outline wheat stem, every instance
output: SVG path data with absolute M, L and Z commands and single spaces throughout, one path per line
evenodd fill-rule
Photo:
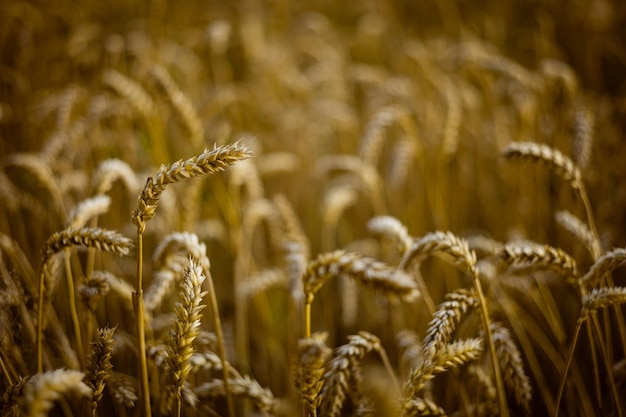
M 146 354 L 145 333 L 144 304 L 142 267 L 143 263 L 143 234 L 139 227 L 137 233 L 137 286 L 134 295 L 136 314 L 136 320 L 138 344 L 139 368 L 139 375 L 141 383 L 141 389 L 143 401 L 144 413 L 145 417 L 151 417 L 151 412 L 150 395 Z
M 555 405 L 553 417 L 558 417 L 559 413 L 560 404 L 564 391 L 565 385 L 567 378 L 568 371 L 571 365 L 579 335 L 583 324 L 586 322 L 586 318 L 582 316 L 577 322 L 577 323 L 573 339 L 569 349 L 568 356 L 561 376 L 558 393 L 555 401 Z
M 70 252 L 69 248 L 65 248 L 65 257 L 64 261 L 65 267 L 65 273 L 67 285 L 69 308 L 72 322 L 74 327 L 77 351 L 79 358 L 79 362 L 82 363 L 84 359 L 84 351 L 82 338 L 80 324 L 77 311 L 76 304 L 75 289 L 73 277 L 70 260 Z
M 219 354 L 222 361 L 222 366 L 224 381 L 224 388 L 228 407 L 229 417 L 235 417 L 235 411 L 232 393 L 230 388 L 229 375 L 229 367 L 226 359 L 225 346 L 216 296 L 212 276 L 208 268 L 205 272 L 207 278 L 209 295 L 211 308 L 214 319 L 214 325 L 216 334 L 218 341 Z

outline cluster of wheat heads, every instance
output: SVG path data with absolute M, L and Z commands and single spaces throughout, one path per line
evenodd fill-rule
M 0 415 L 238 415 L 317 416 L 460 415 L 619 415 L 624 404 L 626 333 L 621 306 L 625 296 L 619 268 L 626 258 L 621 213 L 624 203 L 619 128 L 609 118 L 624 106 L 584 91 L 597 65 L 593 56 L 620 52 L 619 44 L 601 42 L 575 68 L 553 58 L 561 55 L 554 33 L 564 28 L 550 20 L 553 3 L 545 0 L 540 11 L 514 0 L 494 7 L 511 18 L 534 15 L 536 32 L 498 16 L 465 14 L 474 3 L 385 2 L 287 4 L 283 2 L 187 2 L 185 9 L 162 0 L 143 5 L 115 1 L 100 5 L 8 1 L 1 8 L 0 132 Z M 590 13 L 562 13 L 598 35 L 613 34 L 610 17 L 621 11 L 609 0 L 599 6 L 580 2 Z M 547 170 L 518 167 L 509 161 L 543 165 Z M 428 32 L 440 20 L 448 32 Z

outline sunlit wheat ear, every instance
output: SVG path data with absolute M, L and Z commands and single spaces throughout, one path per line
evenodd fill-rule
M 29 173 L 31 177 L 35 179 L 48 193 L 52 201 L 52 206 L 63 221 L 65 217 L 66 213 L 61 191 L 53 173 L 47 161 L 35 154 L 13 154 L 4 160 L 4 165 L 15 166 Z
M 378 216 L 369 220 L 367 227 L 370 233 L 376 236 L 391 240 L 399 250 L 402 256 L 406 253 L 413 243 L 413 239 L 409 234 L 407 229 L 397 218 L 390 216 Z
M 121 255 L 127 255 L 133 246 L 131 240 L 125 237 L 117 232 L 100 228 L 94 228 L 85 227 L 78 229 L 71 228 L 52 234 L 47 241 L 43 251 L 43 259 L 45 263 L 48 260 L 55 254 L 66 248 L 78 246 L 97 249 L 101 251 Z
M 242 377 L 234 377 L 229 379 L 229 385 L 232 395 L 242 398 L 248 398 L 261 411 L 272 415 L 278 403 L 270 390 L 261 386 L 257 381 L 246 375 Z M 218 379 L 214 379 L 209 382 L 203 383 L 192 389 L 198 398 L 203 401 L 224 397 L 226 394 L 224 380 Z
M 589 228 L 585 223 L 568 211 L 558 211 L 555 215 L 556 222 L 574 236 L 589 252 L 595 258 L 601 254 L 594 254 L 595 247 L 594 244 L 594 238 Z
M 498 252 L 498 257 L 502 263 L 503 267 L 518 273 L 528 273 L 537 270 L 550 270 L 564 277 L 571 279 L 575 279 L 578 275 L 578 273 L 575 260 L 563 250 L 549 246 L 529 242 L 518 244 L 507 244 Z
M 111 203 L 110 197 L 103 195 L 99 195 L 94 197 L 86 199 L 81 202 L 68 214 L 67 227 L 76 229 L 85 226 L 87 222 L 90 218 L 99 216 L 107 212 Z
M 36 374 L 24 385 L 22 401 L 25 414 L 30 417 L 45 417 L 58 399 L 66 393 L 72 392 L 84 396 L 89 396 L 92 392 L 90 388 L 83 382 L 84 374 L 80 371 L 60 369 L 54 371 Z
M 514 397 L 518 404 L 529 410 L 530 404 L 532 397 L 532 390 L 530 380 L 524 369 L 522 358 L 519 350 L 509 330 L 501 324 L 497 322 L 492 322 L 491 328 L 497 355 L 500 362 L 505 386 Z
M 604 275 L 611 272 L 622 265 L 626 260 L 626 249 L 622 248 L 617 248 L 604 254 L 596 260 L 596 261 L 582 278 L 580 283 L 586 288 L 594 288 L 601 280 Z
M 85 382 L 92 392 L 91 401 L 91 415 L 95 417 L 98 404 L 103 396 L 103 392 L 112 368 L 111 359 L 114 341 L 113 336 L 115 328 L 98 329 L 98 337 L 92 345 L 92 349 L 87 362 L 87 370 L 85 378 Z
M 575 190 L 581 188 L 581 174 L 579 168 L 575 165 L 571 159 L 559 151 L 547 145 L 531 142 L 513 142 L 506 146 L 501 153 L 508 159 L 514 161 L 542 164 L 547 166 L 557 174 L 570 183 Z
M 180 406 L 182 391 L 183 387 L 191 368 L 189 362 L 190 357 L 194 352 L 193 341 L 197 337 L 202 316 L 200 312 L 204 307 L 202 299 L 206 293 L 202 291 L 202 284 L 206 278 L 201 267 L 191 259 L 188 267 L 185 271 L 185 277 L 181 283 L 179 292 L 180 300 L 175 309 L 176 320 L 173 324 L 173 328 L 167 340 L 167 352 L 165 373 L 168 384 L 165 390 L 161 407 L 162 413 L 168 414 L 176 403 Z M 177 414 L 180 415 L 180 407 Z
M 426 235 L 416 240 L 404 255 L 400 263 L 399 267 L 403 269 L 408 269 L 411 264 L 420 262 L 429 256 L 436 256 L 459 267 L 464 271 L 467 271 L 473 274 L 475 273 L 476 256 L 474 252 L 470 250 L 466 241 L 449 232 L 445 232 L 437 231 Z
M 445 301 L 439 305 L 434 315 L 433 319 L 429 322 L 423 342 L 423 354 L 425 358 L 435 356 L 436 352 L 448 343 L 459 322 L 467 312 L 477 307 L 479 302 L 473 290 L 460 289 L 454 292 L 448 293 L 445 297 Z
M 404 389 L 404 402 L 411 401 L 425 387 L 426 383 L 434 378 L 436 374 L 444 372 L 449 369 L 459 367 L 478 358 L 482 352 L 483 348 L 481 339 L 468 339 L 453 342 L 439 347 L 432 356 L 424 355 L 424 358 L 419 366 L 412 370 Z
M 157 82 L 166 94 L 173 108 L 182 121 L 191 137 L 191 143 L 195 146 L 201 146 L 204 135 L 204 127 L 193 105 L 189 99 L 176 84 L 166 69 L 161 66 L 156 65 L 151 68 L 149 73 Z
M 316 332 L 309 338 L 298 340 L 296 356 L 296 361 L 293 366 L 294 384 L 297 392 L 300 398 L 306 405 L 309 415 L 319 406 L 321 399 L 319 394 L 323 384 L 322 377 L 324 373 L 324 366 L 333 351 L 326 344 L 327 332 Z
M 246 148 L 238 143 L 216 147 L 211 150 L 207 149 L 199 155 L 186 160 L 180 160 L 168 165 L 162 165 L 155 177 L 149 177 L 139 197 L 138 208 L 133 211 L 132 216 L 133 222 L 142 234 L 145 227 L 145 223 L 154 217 L 161 196 L 167 186 L 187 178 L 192 178 L 221 171 L 238 161 L 249 158 L 251 154 Z
M 110 69 L 104 72 L 103 81 L 120 95 L 126 99 L 142 116 L 148 119 L 152 117 L 156 111 L 156 107 L 152 98 L 142 86 L 138 82 L 115 70 Z
M 446 416 L 445 411 L 434 402 L 426 399 L 418 398 L 414 398 L 404 403 L 402 413 L 403 416 L 408 417 L 435 416 Z
M 320 394 L 321 400 L 319 416 L 330 417 L 335 417 L 340 415 L 347 395 L 354 396 L 358 396 L 360 393 L 353 391 L 359 387 L 351 387 L 351 381 L 353 381 L 353 372 L 359 372 L 360 365 L 362 360 L 366 354 L 372 351 L 377 351 L 381 349 L 380 340 L 375 336 L 366 332 L 361 332 L 357 335 L 348 336 L 349 342 L 337 348 L 335 357 L 327 364 L 323 377 L 323 387 Z
M 386 295 L 399 297 L 409 301 L 419 296 L 419 292 L 413 279 L 404 272 L 391 267 L 383 263 L 356 253 L 351 253 L 340 250 L 319 255 L 317 259 L 309 263 L 303 278 L 304 290 L 307 302 L 311 302 L 324 283 L 333 277 L 345 274 L 356 280 L 358 284 L 369 287 Z
M 391 151 L 390 166 L 387 177 L 388 181 L 387 182 L 392 189 L 396 189 L 400 187 L 404 184 L 411 173 L 414 161 L 417 157 L 418 153 L 417 148 L 414 141 L 409 139 L 402 139 L 397 141 Z

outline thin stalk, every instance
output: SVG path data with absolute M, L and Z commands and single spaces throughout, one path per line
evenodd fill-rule
M 68 295 L 70 312 L 75 334 L 77 351 L 79 358 L 79 362 L 82 366 L 84 359 L 84 352 L 83 343 L 80 326 L 80 322 L 78 316 L 76 304 L 75 289 L 70 259 L 71 253 L 69 248 L 65 248 L 65 257 L 64 261 Z
M 224 386 L 228 409 L 230 417 L 235 417 L 235 411 L 232 394 L 230 389 L 229 376 L 229 369 L 226 357 L 224 339 L 222 331 L 221 323 L 215 290 L 212 277 L 210 271 L 205 271 L 209 288 L 210 305 L 214 319 L 214 325 L 217 338 L 220 358 L 222 362 L 222 366 L 224 382 Z
M 615 401 L 618 417 L 623 417 L 622 408 L 620 402 L 620 397 L 618 393 L 614 378 L 613 372 L 613 368 L 610 357 L 605 353 L 601 356 L 603 357 L 605 363 L 604 364 L 606 368 L 612 395 Z M 597 318 L 594 312 L 592 318 L 595 323 L 593 330 L 595 330 L 597 339 L 600 344 L 601 352 L 606 352 L 606 346 L 602 346 L 604 342 L 597 322 Z
M 311 336 L 311 329 L 310 325 L 311 317 L 311 304 L 312 303 L 307 300 L 305 304 L 305 318 L 304 316 L 305 332 L 304 337 L 306 338 L 310 338 Z
M 596 397 L 598 404 L 602 405 L 602 396 L 600 376 L 596 347 L 593 339 L 592 328 L 600 325 L 597 322 L 597 317 L 595 317 L 595 313 L 592 313 L 595 320 L 588 324 L 586 328 L 590 347 L 593 365 L 592 371 L 593 370 L 595 390 Z M 598 330 L 597 332 L 599 335 L 600 333 Z M 601 340 L 598 342 L 602 342 Z
M 37 372 L 42 374 L 43 370 L 43 353 L 42 349 L 43 329 L 43 305 L 44 293 L 45 261 L 40 273 L 39 288 L 38 309 L 37 332 L 36 344 L 37 360 Z
M 5 364 L 4 357 L 4 353 L 0 354 L 0 367 L 7 381 L 7 385 L 9 386 L 13 385 L 13 380 Z
M 560 404 L 564 391 L 568 371 L 571 365 L 580 332 L 583 325 L 586 321 L 586 318 L 580 318 L 577 323 L 573 339 L 569 349 L 568 356 L 561 376 L 558 393 L 555 401 L 555 405 L 553 417 L 558 417 Z
M 483 326 L 489 347 L 496 384 L 499 408 L 501 417 L 508 417 L 509 413 L 504 388 L 501 372 L 491 331 L 490 324 L 490 320 L 486 301 L 479 278 L 478 274 L 474 269 L 473 274 L 475 287 L 481 307 Z
M 385 350 L 381 347 L 378 352 L 389 375 L 399 395 L 403 394 L 402 393 L 402 389 L 397 377 L 394 372 L 388 357 Z
M 137 290 L 135 294 L 135 304 L 137 320 L 137 331 L 138 345 L 139 367 L 140 365 L 139 373 L 141 384 L 141 388 L 144 406 L 144 416 L 151 417 L 151 412 L 150 395 L 146 355 L 145 332 L 145 315 L 144 308 L 142 267 L 143 257 L 143 244 L 142 233 L 138 228 L 137 235 Z

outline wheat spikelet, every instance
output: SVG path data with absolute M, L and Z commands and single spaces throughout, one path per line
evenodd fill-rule
M 128 306 L 132 307 L 132 296 L 134 289 L 129 283 L 118 277 L 106 271 L 94 271 L 91 275 L 97 277 L 99 276 L 105 279 L 106 283 L 110 286 L 111 291 L 116 294 L 116 296 Z
M 623 264 L 626 259 L 626 249 L 622 248 L 617 248 L 604 254 L 596 260 L 596 262 L 592 265 L 588 271 L 581 279 L 581 285 L 587 288 L 591 288 L 598 284 L 604 275 L 611 272 Z
M 115 70 L 109 69 L 104 72 L 103 81 L 129 102 L 144 118 L 149 119 L 156 113 L 156 107 L 153 100 L 143 87 L 134 80 Z
M 528 411 L 532 397 L 532 392 L 530 380 L 525 372 L 521 355 L 519 350 L 509 330 L 501 324 L 497 322 L 491 322 L 492 335 L 496 349 L 497 356 L 500 362 L 505 386 L 515 398 L 517 403 L 521 405 Z
M 101 162 L 98 166 L 93 177 L 93 186 L 96 195 L 107 193 L 111 189 L 114 182 L 118 180 L 122 182 L 129 193 L 132 194 L 139 193 L 140 185 L 134 172 L 130 166 L 125 162 L 119 159 L 108 159 Z
M 426 235 L 416 240 L 404 255 L 398 267 L 407 271 L 414 262 L 418 263 L 429 256 L 437 256 L 473 274 L 475 273 L 476 255 L 469 247 L 466 241 L 450 232 L 445 232 L 437 231 Z
M 23 405 L 27 416 L 32 417 L 45 417 L 47 413 L 53 406 L 55 401 L 67 392 L 74 392 L 83 396 L 89 396 L 92 390 L 83 382 L 84 374 L 78 371 L 72 370 L 59 369 L 49 372 L 36 374 L 25 385 L 23 391 Z
M 310 262 L 302 278 L 306 298 L 309 303 L 313 300 L 315 294 L 323 285 L 326 281 L 335 276 L 345 274 L 356 280 L 359 284 L 370 287 L 385 294 L 398 296 L 408 301 L 415 299 L 419 294 L 416 284 L 409 275 L 370 258 L 364 257 L 356 253 L 350 253 L 341 250 L 322 254 L 317 259 Z
M 114 341 L 113 336 L 116 328 L 104 328 L 98 330 L 98 338 L 92 345 L 92 349 L 87 361 L 87 372 L 85 378 L 85 382 L 92 392 L 91 403 L 91 410 L 92 416 L 95 416 L 98 403 L 102 398 L 104 389 L 112 368 L 111 359 Z
M 112 253 L 120 255 L 127 255 L 132 247 L 131 240 L 114 231 L 98 228 L 83 227 L 79 229 L 67 229 L 53 233 L 47 241 L 43 251 L 43 255 L 44 263 L 48 261 L 54 254 L 58 253 L 64 249 L 75 246 L 79 246 L 91 248 L 95 248 L 104 252 Z
M 180 160 L 168 165 L 162 165 L 155 177 L 149 177 L 145 186 L 138 199 L 138 208 L 134 210 L 132 214 L 133 221 L 141 234 L 145 229 L 145 223 L 154 217 L 161 196 L 167 185 L 175 183 L 185 178 L 193 178 L 205 174 L 209 174 L 221 171 L 240 160 L 249 158 L 251 154 L 247 149 L 238 143 L 216 147 L 211 150 L 206 149 L 199 155 L 186 160 Z
M 189 362 L 191 369 L 191 373 L 203 371 L 223 372 L 223 363 L 220 357 L 216 353 L 209 351 L 202 352 L 196 352 L 190 357 Z M 235 376 L 239 376 L 238 371 L 227 362 L 226 365 L 228 368 L 230 373 Z M 218 344 L 216 340 L 214 344 Z
M 360 146 L 359 155 L 363 161 L 373 166 L 377 165 L 382 146 L 385 138 L 384 135 L 384 130 L 393 123 L 396 117 L 397 110 L 390 107 L 388 108 L 384 108 L 376 112 L 371 120 L 366 124 Z
M 444 372 L 451 368 L 459 367 L 478 358 L 483 350 L 482 339 L 468 339 L 453 342 L 445 345 L 441 345 L 437 350 L 429 354 L 425 350 L 424 358 L 419 366 L 412 370 L 404 389 L 404 396 L 405 402 L 416 397 L 416 394 L 424 388 L 426 384 L 434 378 L 436 374 Z
M 165 92 L 174 109 L 183 122 L 191 137 L 191 143 L 198 147 L 203 142 L 204 130 L 202 123 L 193 105 L 187 96 L 181 91 L 165 68 L 161 66 L 156 65 L 151 68 L 149 73 L 158 83 Z
M 354 372 L 358 372 L 362 360 L 366 354 L 372 351 L 378 351 L 381 349 L 380 340 L 375 336 L 366 332 L 359 332 L 359 335 L 352 335 L 348 337 L 349 341 L 348 343 L 337 348 L 335 357 L 327 364 L 323 377 L 323 387 L 320 395 L 321 399 L 319 416 L 328 417 L 335 417 L 339 416 L 347 394 L 358 395 L 358 393 L 350 390 L 351 380 L 355 377 Z
M 402 413 L 403 416 L 410 417 L 433 416 L 446 416 L 445 411 L 435 403 L 427 399 L 418 398 L 414 398 L 404 403 Z
M 193 341 L 197 337 L 201 316 L 200 311 L 205 307 L 201 303 L 206 292 L 202 292 L 202 284 L 206 278 L 201 267 L 190 258 L 189 265 L 185 272 L 185 276 L 180 286 L 180 301 L 176 306 L 176 320 L 167 341 L 166 376 L 168 383 L 164 396 L 161 411 L 168 414 L 175 401 L 180 401 L 183 387 L 190 370 L 189 359 L 194 352 Z
M 378 216 L 368 220 L 367 227 L 369 232 L 376 236 L 383 237 L 392 241 L 398 248 L 402 255 L 406 253 L 413 243 L 413 239 L 409 234 L 407 229 L 397 218 L 390 216 Z
M 618 305 L 626 303 L 626 287 L 602 287 L 600 288 L 595 288 L 589 293 L 583 295 L 582 304 L 581 319 L 586 317 L 591 313 L 603 308 L 613 305 Z
M 566 156 L 559 151 L 547 145 L 533 142 L 513 142 L 506 146 L 502 152 L 505 157 L 510 160 L 522 162 L 537 163 L 546 165 L 565 180 L 569 182 L 572 187 L 577 190 L 581 188 L 581 174 L 579 169 L 570 158 Z
M 477 307 L 479 302 L 473 290 L 458 289 L 459 290 L 446 294 L 444 302 L 439 305 L 431 321 L 429 322 L 423 342 L 423 356 L 428 357 L 435 355 L 438 350 L 449 342 L 451 336 L 461 319 L 468 311 Z
M 103 195 L 97 195 L 97 196 L 84 200 L 81 202 L 69 213 L 67 221 L 67 228 L 77 229 L 83 227 L 89 219 L 106 213 L 110 207 L 111 201 L 110 197 Z
M 260 411 L 272 414 L 277 405 L 276 400 L 270 390 L 262 387 L 257 381 L 246 375 L 247 376 L 229 378 L 229 386 L 232 394 L 239 397 L 249 398 Z M 201 400 L 212 399 L 225 396 L 225 385 L 223 380 L 219 379 L 213 379 L 212 381 L 198 385 L 193 391 Z
M 101 271 L 95 271 L 89 276 L 84 278 L 78 289 L 78 293 L 82 302 L 88 311 L 95 312 L 99 300 L 108 293 L 111 287 L 111 280 L 110 276 L 112 274 Z
M 580 241 L 591 254 L 597 257 L 594 253 L 595 243 L 594 244 L 595 239 L 588 226 L 577 217 L 568 211 L 558 211 L 555 215 L 556 222 Z
M 561 249 L 552 247 L 548 245 L 542 245 L 529 242 L 519 244 L 507 244 L 499 251 L 498 256 L 505 268 L 513 269 L 519 273 L 526 273 L 534 270 L 543 269 L 548 269 L 562 276 L 570 278 L 576 278 L 578 274 L 575 260 Z
M 305 403 L 309 410 L 315 410 L 319 405 L 321 401 L 319 394 L 323 384 L 324 365 L 333 351 L 326 344 L 327 334 L 325 331 L 312 334 L 310 338 L 298 340 L 296 358 L 297 362 L 293 365 L 294 383 L 297 392 L 301 400 Z

